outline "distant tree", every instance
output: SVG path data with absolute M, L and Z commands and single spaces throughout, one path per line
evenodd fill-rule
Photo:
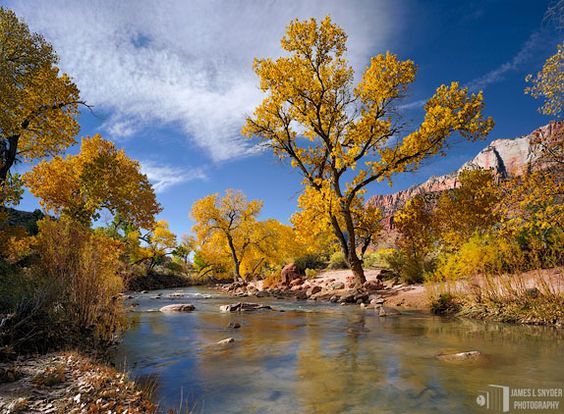
M 27 25 L 23 22 L 10 10 L 0 7 L 0 200 L 0 204 L 17 203 L 21 195 L 18 176 L 9 172 L 16 160 L 32 161 L 39 158 L 60 153 L 75 142 L 75 136 L 79 131 L 78 119 L 79 91 L 68 75 L 60 72 L 57 66 L 58 58 L 51 45 L 39 34 L 31 33 Z
M 291 22 L 280 44 L 287 54 L 277 59 L 255 59 L 254 68 L 260 79 L 260 87 L 267 95 L 243 128 L 244 135 L 259 137 L 280 159 L 289 159 L 292 166 L 298 169 L 303 176 L 305 186 L 322 193 L 331 192 L 328 202 L 337 202 L 331 213 L 331 227 L 358 282 L 365 282 L 362 262 L 356 251 L 358 245 L 352 206 L 368 184 L 385 179 L 391 180 L 393 174 L 416 170 L 422 161 L 431 156 L 444 151 L 448 137 L 455 132 L 468 139 L 474 140 L 486 136 L 493 126 L 493 120 L 482 117 L 483 97 L 481 92 L 470 95 L 455 82 L 440 86 L 426 104 L 424 120 L 414 132 L 402 137 L 402 121 L 397 115 L 397 101 L 406 96 L 408 85 L 415 80 L 416 66 L 411 60 L 401 61 L 395 54 L 387 53 L 374 56 L 357 86 L 353 86 L 354 74 L 345 57 L 347 35 L 327 17 L 319 23 L 314 19 Z
M 127 157 L 123 150 L 118 150 L 112 142 L 104 140 L 99 134 L 82 140 L 79 154 L 63 157 L 57 156 L 49 161 L 42 161 L 29 172 L 24 175 L 24 181 L 32 194 L 40 199 L 40 203 L 45 209 L 54 213 L 68 216 L 85 224 L 89 224 L 100 216 L 100 212 L 105 209 L 122 220 L 135 228 L 153 229 L 155 216 L 161 209 L 158 203 L 153 189 L 146 176 L 141 173 L 139 163 Z
M 496 212 L 496 206 L 501 197 L 499 186 L 495 181 L 491 170 L 477 169 L 473 170 L 469 169 L 461 172 L 458 178 L 459 186 L 453 190 L 443 192 L 439 198 L 433 214 L 434 226 L 443 244 L 450 250 L 457 248 L 465 242 L 475 233 L 482 233 L 490 229 L 494 224 L 499 223 L 500 217 Z
M 141 247 L 141 260 L 146 262 L 149 270 L 153 269 L 156 265 L 161 263 L 165 257 L 173 253 L 177 247 L 176 236 L 169 228 L 169 223 L 165 220 L 159 220 L 151 230 L 139 238 L 146 243 L 146 246 Z
M 262 207 L 262 202 L 257 200 L 248 201 L 242 192 L 228 189 L 224 197 L 220 198 L 218 194 L 212 194 L 197 201 L 193 204 L 191 214 L 196 223 L 193 229 L 200 244 L 225 245 L 231 255 L 233 267 L 233 275 L 235 280 L 241 280 L 241 262 L 250 247 L 258 241 L 256 231 L 257 222 L 256 218 Z

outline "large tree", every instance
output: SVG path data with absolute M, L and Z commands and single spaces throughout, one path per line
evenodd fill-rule
M 415 171 L 423 160 L 444 150 L 449 136 L 456 132 L 465 138 L 474 140 L 486 136 L 493 126 L 493 120 L 482 117 L 483 93 L 471 94 L 455 82 L 440 86 L 424 106 L 425 112 L 424 119 L 415 131 L 403 135 L 403 124 L 397 113 L 398 101 L 406 95 L 408 85 L 415 80 L 416 66 L 411 60 L 402 61 L 392 53 L 380 54 L 372 58 L 358 85 L 353 87 L 354 74 L 345 57 L 347 35 L 327 17 L 319 23 L 314 19 L 291 22 L 280 44 L 287 54 L 277 59 L 255 59 L 254 68 L 260 79 L 260 89 L 268 95 L 247 120 L 243 134 L 258 137 L 282 159 L 288 159 L 303 175 L 305 185 L 318 191 L 330 190 L 339 204 L 330 217 L 333 231 L 358 282 L 365 282 L 362 262 L 357 253 L 357 234 L 351 208 L 357 197 L 365 192 L 365 187 L 372 182 L 391 178 L 396 173 Z
M 31 33 L 27 25 L 23 22 L 10 10 L 0 7 L 0 199 L 0 203 L 19 201 L 13 185 L 18 183 L 17 177 L 10 174 L 10 170 L 17 160 L 29 161 L 62 152 L 69 146 L 75 143 L 75 136 L 79 130 L 78 118 L 79 90 L 67 74 L 61 73 L 57 67 L 58 58 L 51 45 L 39 34 Z
M 104 139 L 99 135 L 82 139 L 80 151 L 77 155 L 68 155 L 64 158 L 57 156 L 50 160 L 40 162 L 29 172 L 24 175 L 24 181 L 33 195 L 39 198 L 42 206 L 49 211 L 70 217 L 85 224 L 89 224 L 100 217 L 101 211 L 108 211 L 114 216 L 136 228 L 153 229 L 155 217 L 161 210 L 152 187 L 146 176 L 141 173 L 139 163 L 129 158 L 123 150 L 118 150 L 112 142 Z

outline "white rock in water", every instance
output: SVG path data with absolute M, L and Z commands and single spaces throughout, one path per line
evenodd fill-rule
M 160 308 L 161 313 L 162 312 L 190 312 L 194 310 L 196 310 L 195 309 L 194 305 L 190 304 L 172 304 Z
M 235 342 L 235 339 L 232 337 L 228 337 L 230 338 L 226 338 L 217 342 L 218 345 L 223 345 Z

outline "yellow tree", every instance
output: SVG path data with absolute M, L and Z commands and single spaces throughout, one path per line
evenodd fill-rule
M 146 243 L 146 246 L 140 247 L 141 251 L 141 259 L 137 261 L 147 261 L 149 270 L 153 269 L 155 265 L 159 264 L 167 255 L 172 254 L 176 247 L 176 236 L 169 228 L 169 223 L 165 220 L 158 220 L 153 228 L 148 232 L 139 238 Z
M 319 23 L 314 19 L 291 22 L 280 44 L 288 55 L 275 59 L 255 59 L 254 68 L 260 80 L 260 88 L 267 96 L 247 120 L 243 130 L 244 135 L 258 137 L 282 159 L 289 159 L 292 166 L 298 169 L 303 176 L 305 185 L 321 192 L 331 191 L 338 204 L 331 216 L 331 227 L 358 282 L 365 282 L 362 263 L 356 251 L 357 238 L 351 206 L 371 182 L 392 178 L 392 174 L 415 170 L 423 160 L 444 150 L 448 136 L 455 132 L 468 139 L 477 139 L 486 136 L 493 126 L 493 121 L 482 117 L 483 103 L 482 92 L 470 95 L 455 82 L 440 86 L 426 104 L 424 120 L 416 130 L 404 136 L 397 114 L 397 102 L 406 95 L 408 85 L 415 80 L 416 66 L 411 60 L 402 61 L 392 53 L 381 54 L 372 58 L 358 85 L 353 87 L 353 71 L 345 58 L 347 35 L 327 17 Z
M 450 250 L 457 249 L 475 233 L 482 233 L 488 230 L 495 224 L 499 222 L 500 218 L 496 211 L 496 206 L 501 196 L 498 185 L 496 184 L 491 170 L 475 169 L 477 170 L 463 170 L 458 177 L 459 186 L 451 191 L 445 191 L 440 196 L 433 214 L 434 226 L 444 245 Z
M 68 216 L 83 223 L 88 224 L 99 217 L 101 211 L 105 209 L 136 228 L 153 229 L 155 215 L 161 210 L 152 187 L 145 175 L 141 173 L 139 163 L 129 158 L 123 150 L 118 150 L 112 142 L 105 140 L 99 135 L 82 139 L 80 151 L 77 155 L 69 155 L 65 158 L 58 156 L 48 161 L 42 161 L 29 172 L 24 175 L 24 181 L 33 195 L 39 198 L 42 206 L 48 211 Z
M 257 217 L 262 207 L 262 202 L 257 200 L 248 201 L 242 192 L 228 189 L 224 197 L 220 198 L 218 194 L 212 194 L 197 201 L 193 204 L 191 214 L 196 223 L 193 228 L 199 243 L 203 244 L 220 241 L 226 245 L 231 255 L 233 266 L 233 276 L 236 281 L 241 279 L 241 262 L 250 247 L 258 242 L 256 233 Z
M 39 34 L 31 33 L 27 25 L 23 22 L 10 10 L 0 7 L 0 175 L 0 202 L 16 202 L 20 199 L 14 188 L 18 183 L 17 177 L 10 176 L 10 169 L 18 159 L 28 161 L 59 153 L 75 142 L 75 136 L 79 130 L 78 119 L 79 91 L 68 75 L 60 72 L 56 66 L 58 58 L 51 45 Z
M 535 98 L 544 98 L 544 103 L 538 110 L 545 115 L 552 115 L 559 117 L 562 108 L 564 97 L 564 42 L 557 46 L 557 52 L 552 56 L 547 59 L 541 71 L 534 76 L 530 74 L 526 77 L 526 81 L 533 85 L 526 88 L 524 93 L 529 94 Z

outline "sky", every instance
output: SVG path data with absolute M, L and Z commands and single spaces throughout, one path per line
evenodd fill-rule
M 35 31 L 43 34 L 54 46 L 60 57 L 60 65 L 78 85 L 83 99 L 93 106 L 92 112 L 84 110 L 80 119 L 82 137 L 99 133 L 112 140 L 131 157 L 137 159 L 153 184 L 163 209 L 160 217 L 169 221 L 172 230 L 178 234 L 189 233 L 193 223 L 188 215 L 193 202 L 211 193 L 221 193 L 228 188 L 240 189 L 250 198 L 265 201 L 261 218 L 275 218 L 287 224 L 295 209 L 301 186 L 298 172 L 269 153 L 258 149 L 255 141 L 241 137 L 240 131 L 245 119 L 263 99 L 251 64 L 254 57 L 275 57 L 281 55 L 280 38 L 291 19 L 329 16 L 348 33 L 347 56 L 358 78 L 373 56 L 388 51 L 418 64 L 418 77 L 400 106 L 405 119 L 415 124 L 423 118 L 422 106 L 440 84 L 457 81 L 473 90 L 484 90 L 486 113 L 494 118 L 496 126 L 484 142 L 470 143 L 456 139 L 447 156 L 434 158 L 426 162 L 419 171 L 395 176 L 392 188 L 387 183 L 376 183 L 368 187 L 367 195 L 391 193 L 422 182 L 432 175 L 441 175 L 455 170 L 495 139 L 522 136 L 551 120 L 535 111 L 541 103 L 523 94 L 525 74 L 537 72 L 563 39 L 562 33 L 544 18 L 547 8 L 555 1 L 509 0 L 470 1 L 393 0 L 246 0 L 120 0 L 0 0 L 0 5 L 9 7 Z M 37 201 L 27 192 L 18 209 L 31 210 L 38 207 Z M 31 166 L 20 163 L 16 171 L 25 172 Z

